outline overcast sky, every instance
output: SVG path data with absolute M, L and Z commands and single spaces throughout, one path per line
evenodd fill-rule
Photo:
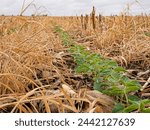
M 150 14 L 150 0 L 34 0 L 34 2 L 28 9 L 24 14 L 25 15 L 29 15 L 37 13 L 38 14 L 42 13 L 43 14 L 47 14 L 55 16 L 63 15 L 77 15 L 89 13 L 91 12 L 92 6 L 95 6 L 97 12 L 103 14 L 101 15 L 105 15 L 118 14 L 126 9 L 128 4 L 130 5 L 130 13 L 134 14 L 132 15 L 139 14 L 142 12 L 145 13 Z M 21 9 L 23 2 L 23 0 L 0 0 L 0 15 L 4 14 L 5 15 L 16 15 L 20 14 Z M 27 5 L 33 0 L 26 0 L 26 5 Z M 36 9 L 34 8 L 38 8 L 41 7 L 40 9 Z

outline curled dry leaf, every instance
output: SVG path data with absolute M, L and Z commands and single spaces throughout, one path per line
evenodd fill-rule
M 90 108 L 91 110 L 94 106 L 95 107 L 94 112 L 111 112 L 113 107 L 115 103 L 115 101 L 111 98 L 113 97 L 110 97 L 101 93 L 101 92 L 94 90 L 92 91 L 87 91 L 86 94 L 86 98 L 92 102 L 92 106 Z M 91 111 L 90 109 L 89 112 Z
M 113 98 L 106 95 L 101 93 L 101 92 L 94 90 L 80 89 L 79 93 L 78 91 L 78 96 L 77 96 L 79 100 L 75 103 L 77 103 L 79 108 L 78 109 L 82 110 L 79 112 L 94 113 L 101 113 L 112 112 L 112 110 L 115 104 L 115 101 L 112 99 Z
M 67 92 L 67 94 L 72 95 L 70 96 L 74 97 L 76 96 L 76 92 L 74 91 L 68 86 L 64 84 L 62 84 L 62 87 L 65 92 Z
M 65 52 L 60 52 L 55 54 L 55 58 L 60 59 L 62 59 L 62 57 L 64 53 Z
M 89 113 L 103 113 L 104 112 L 102 108 L 103 107 L 97 106 L 96 107 L 90 110 Z

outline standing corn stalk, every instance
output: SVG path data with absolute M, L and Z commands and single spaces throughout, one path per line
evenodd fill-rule
M 102 16 L 103 15 L 99 14 L 98 19 L 100 31 L 101 33 L 103 31 L 102 22 Z
M 145 12 L 145 21 L 144 19 L 145 23 L 145 28 L 149 28 L 149 20 L 147 14 Z
M 96 10 L 95 12 L 95 7 L 93 5 L 92 15 L 91 13 L 92 21 L 93 28 L 95 31 L 96 27 L 96 21 L 95 16 Z
M 88 23 L 89 19 L 87 14 L 85 17 L 85 22 L 84 25 L 86 31 L 88 27 Z
M 83 29 L 84 27 L 84 18 L 82 14 L 81 16 L 81 23 Z

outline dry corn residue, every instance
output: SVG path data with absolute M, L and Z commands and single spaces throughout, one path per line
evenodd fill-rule
M 113 112 L 150 112 L 150 40 L 150 16 L 127 16 L 123 15 L 106 17 L 102 16 L 96 16 L 93 14 L 92 16 L 70 17 L 59 17 L 37 16 L 32 17 L 16 16 L 1 16 L 0 19 L 0 112 L 26 113 L 28 112 L 32 113 L 65 112 L 79 112 L 83 113 L 88 112 L 96 113 Z M 96 68 L 101 67 L 100 70 Z

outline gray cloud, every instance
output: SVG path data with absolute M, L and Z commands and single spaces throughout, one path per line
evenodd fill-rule
M 98 12 L 104 14 L 102 15 L 118 14 L 122 11 L 127 7 L 127 4 L 129 4 L 131 8 L 131 12 L 134 14 L 137 14 L 142 12 L 147 13 L 149 13 L 150 11 L 150 1 L 148 0 L 138 0 L 140 3 L 135 2 L 136 0 L 110 0 L 112 1 L 108 0 L 35 0 L 34 4 L 35 4 L 37 8 L 41 6 L 43 6 L 46 8 L 41 8 L 41 9 L 37 11 L 37 13 L 47 13 L 50 15 L 74 15 L 78 14 L 77 15 L 89 13 L 91 12 L 92 6 L 95 6 L 97 11 Z M 12 14 L 16 15 L 20 13 L 23 0 L 1 0 L 0 7 L 0 15 L 3 14 L 8 15 L 12 15 Z M 31 6 L 25 13 L 25 15 L 30 15 L 34 13 L 35 13 L 35 10 L 34 6 Z M 26 0 L 26 5 L 32 1 L 33 0 Z

